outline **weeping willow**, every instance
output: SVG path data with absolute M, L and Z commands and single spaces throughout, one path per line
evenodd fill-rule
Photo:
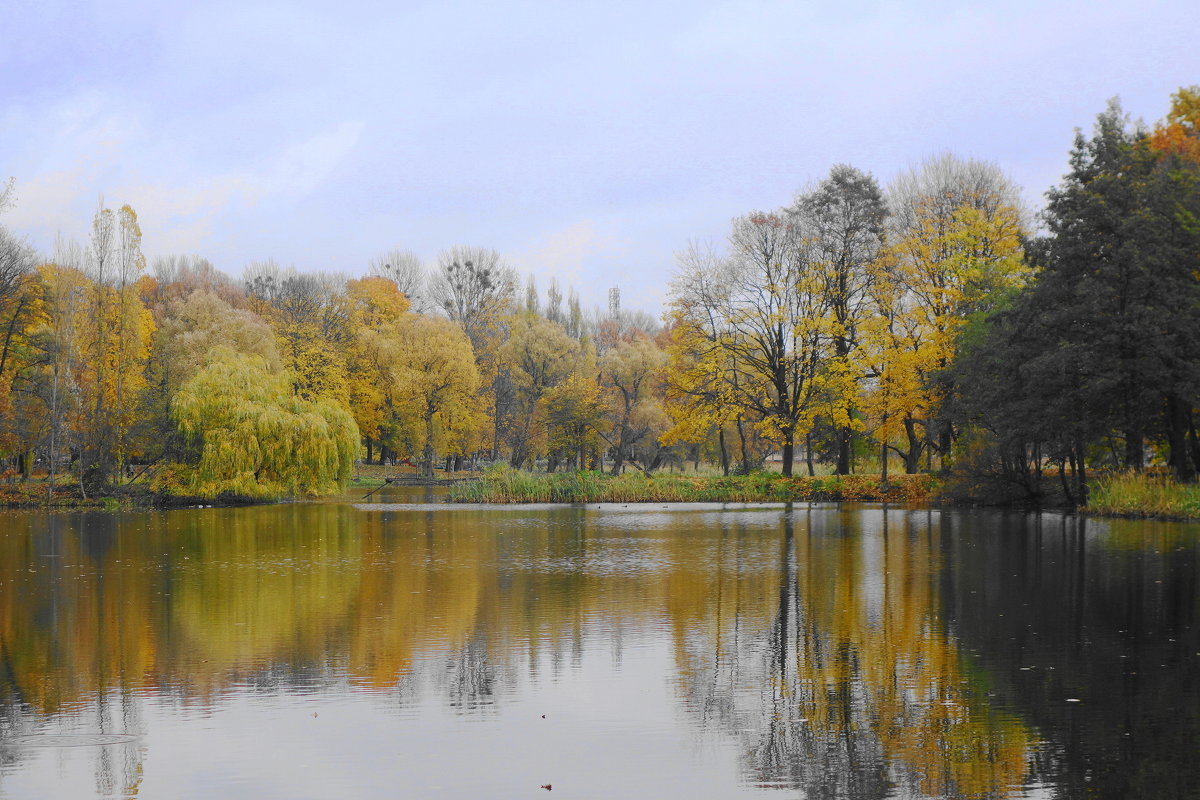
M 343 490 L 350 476 L 359 441 L 359 431 L 350 413 L 332 400 L 306 400 L 294 395 L 286 374 L 272 374 L 262 357 L 217 347 L 210 355 L 208 364 L 182 386 L 174 398 L 172 416 L 198 459 L 179 468 L 173 481 L 182 492 L 208 498 L 229 494 L 258 498 L 326 494 Z

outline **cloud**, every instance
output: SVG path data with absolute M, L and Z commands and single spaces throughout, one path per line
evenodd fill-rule
M 591 256 L 623 250 L 622 246 L 616 238 L 599 234 L 592 219 L 584 219 L 558 231 L 540 237 L 530 249 L 518 255 L 518 266 L 536 277 L 542 289 L 548 285 L 551 278 L 557 279 L 563 289 L 580 283 L 584 275 L 585 263 Z
M 319 191 L 323 184 L 354 150 L 365 126 L 355 121 L 334 122 L 301 139 L 293 140 L 255 159 L 257 167 L 225 164 L 223 170 L 213 170 L 181 142 L 152 136 L 149 132 L 155 128 L 153 114 L 100 92 L 88 90 L 41 109 L 15 109 L 4 116 L 5 127 L 51 132 L 41 140 L 28 140 L 16 171 L 16 204 L 4 217 L 4 224 L 30 235 L 35 245 L 47 252 L 57 237 L 85 238 L 100 197 L 109 206 L 131 205 L 139 214 L 147 254 L 205 251 L 218 227 L 225 227 L 230 215 L 245 212 L 260 204 L 288 205 Z

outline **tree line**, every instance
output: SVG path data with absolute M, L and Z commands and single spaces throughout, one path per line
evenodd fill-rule
M 1087 466 L 1139 470 L 1158 462 L 1182 481 L 1194 481 L 1200 462 L 1195 410 L 1200 401 L 1200 87 L 1177 91 L 1167 117 L 1152 127 L 1130 121 L 1115 101 L 1099 117 L 1092 135 L 1077 134 L 1066 175 L 1037 217 L 1022 208 L 1015 185 L 993 164 L 943 155 L 899 176 L 885 189 L 863 171 L 842 165 L 784 209 L 735 218 L 725 247 L 692 246 L 682 254 L 672 290 L 667 400 L 682 412 L 668 436 L 687 441 L 715 435 L 723 464 L 754 433 L 780 445 L 787 475 L 798 444 L 812 473 L 814 458 L 845 474 L 859 451 L 874 447 L 885 482 L 891 453 L 908 473 L 936 469 L 955 476 L 966 492 L 1036 502 L 1054 493 L 1074 505 L 1086 502 Z
M 947 154 L 930 159 L 882 187 L 870 173 L 840 164 L 784 208 L 740 215 L 722 244 L 692 243 L 679 253 L 664 320 L 622 309 L 615 289 L 607 309 L 586 309 L 553 281 L 544 293 L 490 248 L 453 246 L 429 266 L 402 249 L 373 258 L 363 278 L 303 272 L 268 261 L 251 263 L 236 280 L 197 256 L 164 257 L 147 266 L 135 210 L 98 208 L 87 243 L 60 242 L 47 258 L 0 225 L 0 451 L 16 476 L 45 470 L 50 487 L 68 480 L 86 494 L 144 476 L 168 491 L 213 496 L 321 493 L 344 484 L 356 460 L 460 468 L 503 459 L 514 466 L 648 471 L 704 461 L 746 473 L 777 452 L 788 476 L 797 462 L 842 474 L 864 469 L 968 471 L 1034 500 L 1056 485 L 1071 503 L 1083 500 L 1089 466 L 1139 469 L 1159 459 L 1182 480 L 1193 480 L 1200 465 L 1195 413 L 1200 385 L 1200 89 L 1179 90 L 1165 119 L 1151 127 L 1131 123 L 1115 104 L 1100 115 L 1093 135 L 1077 135 L 1067 174 L 1038 218 L 1022 207 L 1017 187 L 996 164 Z M 10 181 L 0 208 L 14 200 Z
M 543 296 L 531 276 L 521 291 L 518 273 L 492 249 L 451 247 L 428 269 L 409 251 L 392 251 L 372 260 L 365 277 L 303 272 L 268 261 L 251 263 L 236 280 L 197 256 L 168 256 L 146 265 L 136 212 L 127 205 L 115 210 L 100 204 L 87 243 L 62 242 L 44 259 L 8 230 L 0 227 L 0 446 L 11 479 L 45 471 L 49 486 L 75 485 L 86 496 L 144 476 L 165 492 L 190 495 L 274 496 L 327 493 L 345 485 L 356 460 L 414 463 L 430 475 L 443 458 L 447 470 L 505 458 L 515 466 L 621 467 L 628 462 L 656 469 L 667 450 L 655 440 L 666 424 L 656 394 L 665 355 L 653 341 L 662 326 L 647 314 L 621 310 L 617 294 L 607 311 L 587 310 L 553 281 Z

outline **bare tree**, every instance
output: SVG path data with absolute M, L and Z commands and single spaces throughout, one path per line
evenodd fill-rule
M 157 283 L 157 304 L 163 308 L 171 301 L 183 299 L 196 292 L 206 292 L 217 296 L 227 303 L 238 305 L 244 303 L 243 293 L 233 278 L 217 268 L 207 259 L 197 254 L 184 255 L 170 255 L 157 257 L 152 264 L 151 272 Z
M 995 163 L 974 159 L 964 159 L 947 152 L 925 161 L 920 165 L 895 177 L 887 188 L 887 204 L 891 217 L 891 229 L 902 231 L 913 230 L 919 226 L 922 216 L 948 219 L 965 204 L 991 216 L 1003 208 L 1017 208 L 1021 213 L 1020 223 L 1028 223 L 1028 212 L 1023 206 L 1018 188 Z
M 497 251 L 479 247 L 454 247 L 439 254 L 437 271 L 429 282 L 430 299 L 452 320 L 465 330 L 478 356 L 485 348 L 491 330 L 512 302 L 516 293 L 517 276 L 515 270 L 503 263 Z
M 393 248 L 385 253 L 371 259 L 368 263 L 368 273 L 373 276 L 383 277 L 393 281 L 401 292 L 409 299 L 412 308 L 417 311 L 424 311 L 427 304 L 426 277 L 424 268 L 419 257 L 411 251 L 397 248 Z

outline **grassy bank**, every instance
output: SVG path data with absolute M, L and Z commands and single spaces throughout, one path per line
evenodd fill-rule
M 1177 519 L 1200 519 L 1200 485 L 1180 484 L 1165 476 L 1140 473 L 1124 473 L 1109 476 L 1092 481 L 1089 487 L 1089 502 L 1084 512 L 1100 515 L 1136 517 L 1153 517 Z
M 637 471 L 614 477 L 595 472 L 532 473 L 504 468 L 489 470 L 481 478 L 451 487 L 449 500 L 461 503 L 507 503 L 552 502 L 556 503 L 713 502 L 847 501 L 913 503 L 928 502 L 935 480 L 927 475 L 898 476 L 884 484 L 874 475 L 828 476 L 785 478 L 779 474 L 759 473 L 746 476 L 709 476 L 657 475 L 650 478 Z

